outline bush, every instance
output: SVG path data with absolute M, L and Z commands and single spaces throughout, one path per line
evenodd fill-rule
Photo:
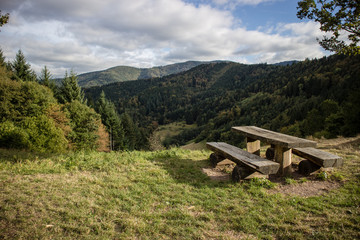
M 29 146 L 30 150 L 36 150 L 34 151 L 44 152 L 48 151 L 53 152 L 62 152 L 66 149 L 67 145 L 67 141 L 64 135 L 64 133 L 61 129 L 56 127 L 54 121 L 48 118 L 44 115 L 36 117 L 28 117 L 24 119 L 20 123 L 23 129 L 29 137 Z
M 25 118 L 20 122 L 16 126 L 13 122 L 7 121 L 0 124 L 0 146 L 7 148 L 27 149 L 41 152 L 61 152 L 65 150 L 67 145 L 67 141 L 62 130 L 58 128 L 56 128 L 54 122 L 50 119 L 43 115 L 36 117 L 29 117 Z
M 30 147 L 29 137 L 28 135 L 22 128 L 15 126 L 13 122 L 7 121 L 6 122 L 0 123 L 0 147 L 9 148 L 11 148 L 26 149 Z
M 5 74 L 0 77 L 0 147 L 23 149 L 27 149 L 42 152 L 48 151 L 53 152 L 59 152 L 64 151 L 67 147 L 67 141 L 65 137 L 64 130 L 55 123 L 56 117 L 61 116 L 61 113 L 54 114 L 55 110 L 50 109 L 60 109 L 60 108 L 50 89 L 35 82 L 24 82 L 11 80 L 10 77 Z M 0 74 L 6 70 L 0 68 Z

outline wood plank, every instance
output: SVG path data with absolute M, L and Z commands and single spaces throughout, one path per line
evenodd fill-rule
M 271 174 L 275 174 L 279 170 L 280 164 L 269 160 L 265 159 L 236 147 L 223 142 L 210 142 L 206 144 L 209 149 L 226 158 L 236 163 L 241 165 L 245 165 L 261 173 L 266 175 Z
M 288 148 L 292 148 L 299 147 L 297 148 L 310 147 L 316 147 L 316 142 L 296 137 L 280 133 L 279 133 L 264 129 L 253 126 L 241 126 L 237 127 L 232 127 L 232 131 L 238 132 L 248 137 L 262 141 L 267 143 L 276 145 Z
M 320 166 L 327 168 L 328 167 L 339 167 L 343 165 L 343 159 L 340 157 L 336 155 L 317 149 L 308 147 L 309 148 L 295 148 L 293 149 L 293 153 L 299 156 L 309 160 Z

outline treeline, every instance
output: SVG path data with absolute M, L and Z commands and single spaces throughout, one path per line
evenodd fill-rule
M 331 138 L 339 135 L 352 136 L 360 132 L 360 93 L 360 56 L 347 56 L 335 55 L 319 59 L 307 60 L 286 66 L 262 64 L 248 65 L 233 63 L 217 63 L 199 66 L 184 73 L 160 78 L 112 84 L 98 88 L 91 88 L 86 90 L 86 94 L 96 99 L 103 90 L 115 104 L 119 112 L 128 112 L 138 124 L 150 132 L 156 124 L 164 124 L 173 122 L 184 121 L 189 124 L 196 124 L 195 128 L 183 132 L 176 136 L 166 140 L 167 145 L 178 144 L 182 145 L 191 140 L 200 141 L 225 141 L 238 144 L 238 136 L 230 131 L 231 127 L 237 125 L 254 125 L 301 137 L 310 136 Z
M 113 104 L 102 95 L 98 102 L 92 106 L 88 104 L 83 91 L 78 84 L 76 75 L 72 70 L 69 74 L 66 72 L 60 86 L 56 86 L 47 67 L 43 68 L 41 75 L 37 76 L 26 61 L 24 54 L 19 50 L 13 62 L 6 62 L 1 49 L 0 51 L 0 147 L 9 148 L 25 149 L 42 152 L 62 152 L 67 150 L 94 149 L 102 151 L 114 150 L 137 149 L 146 148 L 146 140 L 140 141 L 143 137 L 128 114 L 119 115 Z

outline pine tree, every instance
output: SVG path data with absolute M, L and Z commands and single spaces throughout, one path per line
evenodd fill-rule
M 98 130 L 101 124 L 100 121 L 100 115 L 96 113 L 93 109 L 82 103 L 77 100 L 73 100 L 73 101 L 66 103 L 65 106 L 67 110 L 68 116 L 72 130 L 68 135 L 74 148 L 77 149 L 97 149 L 97 144 L 99 136 L 98 134 Z
M 22 51 L 20 49 L 16 55 L 15 59 L 11 64 L 11 69 L 13 72 L 16 79 L 16 80 L 29 81 L 36 81 L 36 76 L 35 72 L 31 69 L 31 67 L 29 63 L 27 63 L 26 59 Z
M 39 82 L 44 85 L 49 87 L 51 79 L 52 79 L 52 76 L 50 72 L 47 67 L 48 66 L 44 66 L 44 67 L 41 72 L 41 76 L 40 77 Z
M 57 87 L 53 79 L 52 80 L 52 75 L 48 69 L 45 65 L 41 72 L 40 79 L 39 77 L 39 82 L 43 85 L 49 87 L 55 94 L 57 90 Z
M 101 115 L 102 123 L 106 126 L 108 133 L 109 131 L 110 143 L 110 149 L 113 150 L 119 150 L 124 148 L 124 132 L 121 123 L 120 118 L 116 111 L 115 105 L 110 101 L 106 99 L 104 91 L 102 91 L 96 105 L 97 112 Z
M 135 125 L 132 119 L 129 114 L 125 113 L 121 115 L 121 124 L 124 130 L 125 136 L 124 140 L 124 144 L 125 148 L 130 150 L 139 149 L 141 148 L 138 143 L 139 143 L 139 139 L 141 136 L 141 134 L 138 127 Z
M 59 90 L 58 99 L 61 103 L 65 103 L 70 102 L 76 100 L 82 103 L 85 103 L 84 94 L 80 86 L 78 85 L 77 78 L 76 74 L 72 71 L 71 71 L 69 76 L 67 72 L 66 71 L 64 79 L 62 80 L 62 84 Z
M 1 48 L 0 49 L 0 66 L 4 66 L 2 67 L 6 66 L 5 57 Z

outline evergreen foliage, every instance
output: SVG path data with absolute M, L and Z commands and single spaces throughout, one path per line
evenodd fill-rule
M 15 79 L 19 81 L 36 81 L 36 76 L 35 72 L 31 69 L 31 67 L 29 63 L 27 63 L 26 59 L 22 51 L 20 50 L 19 50 L 14 60 L 11 64 L 11 69 L 14 74 Z
M 120 118 L 117 112 L 114 104 L 110 101 L 106 99 L 105 94 L 104 92 L 101 92 L 100 96 L 97 102 L 96 107 L 97 112 L 101 115 L 101 119 L 103 124 L 105 125 L 108 132 L 110 136 L 110 149 L 113 150 L 120 150 L 124 149 L 124 133 Z
M 48 87 L 54 92 L 55 96 L 58 91 L 58 89 L 56 85 L 54 80 L 53 79 L 52 75 L 47 67 L 48 66 L 43 66 L 45 67 L 41 70 L 41 74 L 39 78 L 39 82 L 43 85 Z
M 64 91 L 62 92 L 67 98 L 62 98 L 69 100 L 65 105 L 61 105 L 53 95 L 53 91 L 46 86 L 40 84 L 31 78 L 33 72 L 27 63 L 21 51 L 19 51 L 10 71 L 4 66 L 0 66 L 0 147 L 11 148 L 26 149 L 38 152 L 62 152 L 68 149 L 100 149 L 104 151 L 108 150 L 109 136 L 105 131 L 100 119 L 100 115 L 84 104 L 84 97 L 80 88 L 76 84 L 75 74 L 72 73 L 68 80 L 70 85 L 73 83 L 74 88 L 62 88 L 72 90 L 68 92 Z M 41 78 L 43 83 L 51 85 L 51 74 L 45 66 Z
M 74 145 L 74 149 L 97 149 L 97 142 L 99 137 L 98 133 L 99 125 L 101 124 L 100 117 L 94 110 L 77 100 L 72 101 L 65 104 L 65 109 L 67 110 L 68 118 L 71 119 L 70 125 L 72 130 L 69 134 L 69 138 Z
M 137 150 L 141 149 L 148 148 L 148 143 L 146 137 L 139 129 L 133 121 L 129 114 L 124 112 L 121 116 L 121 125 L 123 129 L 125 138 L 124 139 L 124 148 L 130 150 Z
M 69 103 L 76 100 L 80 102 L 81 103 L 85 103 L 84 94 L 80 86 L 78 85 L 77 78 L 76 74 L 72 71 L 71 71 L 69 76 L 67 72 L 66 72 L 61 84 L 59 91 L 58 98 L 60 103 Z
M 0 66 L 2 67 L 6 66 L 6 64 L 5 57 L 1 48 L 0 49 Z
M 51 90 L 42 86 L 35 82 L 22 82 L 11 80 L 8 76 L 7 70 L 3 67 L 0 68 L 0 116 L 0 147 L 27 149 L 41 152 L 45 151 L 60 152 L 64 150 L 67 146 L 67 141 L 64 133 L 60 128 L 56 127 L 55 121 L 47 116 L 47 109 L 57 104 L 56 100 L 53 96 Z
M 147 137 L 154 129 L 154 122 L 161 124 L 184 121 L 189 124 L 196 124 L 195 128 L 183 132 L 176 136 L 166 140 L 168 145 L 177 144 L 184 144 L 191 140 L 200 141 L 223 141 L 235 144 L 241 142 L 238 135 L 231 132 L 231 127 L 238 125 L 253 125 L 302 137 L 312 135 L 318 137 L 353 136 L 360 132 L 358 121 L 359 112 L 360 72 L 360 56 L 351 56 L 336 55 L 332 56 L 300 62 L 287 66 L 281 66 L 264 64 L 248 65 L 233 63 L 217 63 L 199 66 L 184 73 L 161 78 L 142 80 L 112 84 L 96 88 L 90 88 L 86 90 L 87 94 L 96 100 L 103 90 L 111 100 L 118 103 L 117 108 L 119 113 L 126 113 L 131 116 L 134 122 Z

